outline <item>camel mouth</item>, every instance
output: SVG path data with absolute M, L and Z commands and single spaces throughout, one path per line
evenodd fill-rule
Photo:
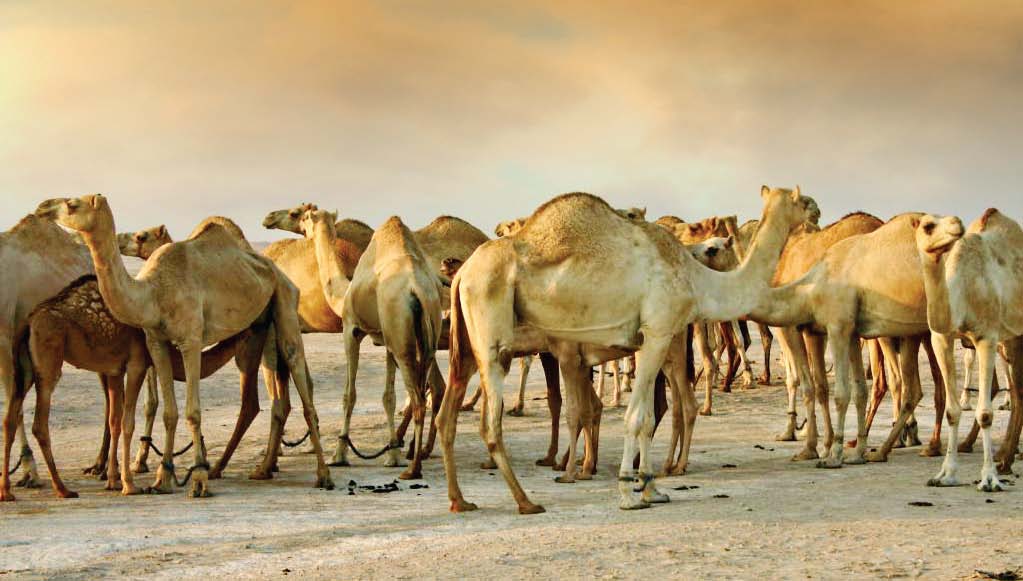
M 933 244 L 927 249 L 928 253 L 935 256 L 939 256 L 949 251 L 952 247 L 959 239 L 958 237 Z
M 34 213 L 38 218 L 52 219 L 56 217 L 59 212 L 60 207 L 66 202 L 66 198 L 56 198 L 54 199 L 50 199 L 40 203 Z

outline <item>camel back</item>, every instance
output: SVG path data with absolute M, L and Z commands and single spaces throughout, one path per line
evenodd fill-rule
M 429 224 L 415 232 L 415 238 L 431 263 L 430 268 L 439 273 L 441 262 L 447 258 L 456 258 L 464 262 L 475 250 L 479 246 L 489 240 L 488 236 L 472 225 L 462 219 L 450 216 L 440 216 Z
M 238 246 L 244 250 L 253 251 L 253 249 L 247 240 L 243 231 L 235 222 L 228 218 L 220 216 L 212 216 L 205 219 L 191 232 L 187 238 L 189 240 L 195 239 L 210 231 L 214 226 L 218 226 L 227 233 Z
M 365 251 L 369 244 L 373 234 L 373 229 L 361 221 L 353 219 L 345 219 L 335 222 L 335 231 L 337 238 L 347 241 L 354 245 L 360 253 Z
M 802 226 L 803 230 L 790 236 L 784 248 L 772 282 L 772 286 L 779 286 L 794 281 L 807 272 L 822 259 L 827 249 L 840 241 L 850 237 L 875 231 L 884 224 L 880 219 L 863 212 L 853 212 L 821 230 L 811 223 L 806 223 Z

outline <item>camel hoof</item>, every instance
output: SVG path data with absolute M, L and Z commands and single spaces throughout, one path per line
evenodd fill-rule
M 804 448 L 803 450 L 796 454 L 792 456 L 791 461 L 802 461 L 818 459 L 819 455 L 815 448 Z
M 58 496 L 63 499 L 70 499 L 79 498 L 79 494 L 75 491 L 70 490 L 58 491 Z
M 584 471 L 577 475 L 577 480 L 587 481 L 593 479 L 594 473 L 593 471 Z
M 138 474 L 148 473 L 149 469 L 147 463 L 143 461 L 137 462 L 132 466 L 133 473 Z
M 550 457 L 547 457 L 536 460 L 535 465 L 538 466 L 554 466 L 554 459 Z
M 515 407 L 508 410 L 507 415 L 515 417 L 524 417 L 524 410 L 519 407 Z
M 920 451 L 919 455 L 923 457 L 935 457 L 943 455 L 940 442 L 932 442 L 927 446 Z
M 316 483 L 314 484 L 314 488 L 322 489 L 327 490 L 332 490 L 336 487 L 328 473 L 328 475 L 324 475 L 318 476 Z
M 638 510 L 650 508 L 651 504 L 641 499 L 634 499 L 636 498 L 626 499 L 623 498 L 618 506 L 622 510 Z
M 973 445 L 965 443 L 960 443 L 956 450 L 960 453 L 973 453 Z
M 488 459 L 490 460 L 480 463 L 480 469 L 486 470 L 490 470 L 497 469 L 496 462 L 492 459 Z
M 995 479 L 993 481 L 983 482 L 977 486 L 978 490 L 986 493 L 1001 492 L 1003 489 L 1000 482 Z
M 15 486 L 21 488 L 32 489 L 41 488 L 42 485 L 38 478 L 30 473 L 23 476 L 19 481 L 15 483 Z
M 846 457 L 843 459 L 843 463 L 849 465 L 862 465 L 867 463 L 867 459 L 862 455 L 855 455 L 850 457 Z
M 108 480 L 104 488 L 105 490 L 110 491 L 115 491 L 120 489 L 120 484 L 119 480 Z
M 775 437 L 775 441 L 797 441 L 796 435 L 794 429 L 793 430 L 789 430 L 783 433 L 777 434 Z
M 540 505 L 529 503 L 530 504 L 520 505 L 519 508 L 519 514 L 524 515 L 539 514 L 547 512 L 544 507 Z
M 472 404 L 463 404 L 459 409 L 460 412 L 470 412 L 474 410 L 474 405 Z
M 204 483 L 200 486 L 193 482 L 192 487 L 190 491 L 188 496 L 191 498 L 208 498 L 214 495 L 209 491 L 208 486 Z
M 877 451 L 868 452 L 864 454 L 864 458 L 869 462 L 875 463 L 888 462 L 888 455 L 879 450 Z
M 927 487 L 955 487 L 960 485 L 958 479 L 953 476 L 944 476 L 929 479 L 927 483 Z
M 347 467 L 352 466 L 347 459 L 342 459 L 340 460 L 336 460 L 326 464 L 331 467 Z
M 656 491 L 648 494 L 646 493 L 643 494 L 643 500 L 648 503 L 653 504 L 661 504 L 670 503 L 670 497 L 666 494 Z
M 713 411 L 709 408 L 703 408 L 697 413 L 702 416 L 711 416 Z
M 249 475 L 249 480 L 269 480 L 273 478 L 272 470 L 271 472 L 262 468 L 255 468 Z
M 137 487 L 132 484 L 126 484 L 122 486 L 121 492 L 122 496 L 130 496 L 142 494 L 143 490 Z
M 155 485 L 146 488 L 145 491 L 147 494 L 164 495 L 171 494 L 173 491 L 170 489 Z
M 1011 458 L 1007 461 L 1001 461 L 996 464 L 997 475 L 1013 475 L 1012 466 L 1012 462 Z
M 106 472 L 105 466 L 98 464 L 94 464 L 94 465 L 87 467 L 82 470 L 82 475 L 94 475 L 98 476 Z M 105 479 L 105 475 L 103 478 Z
M 837 469 L 842 467 L 842 459 L 840 458 L 828 457 L 817 462 L 816 467 L 822 469 Z
M 404 480 L 414 480 L 422 478 L 421 470 L 417 469 L 416 470 L 408 469 L 399 474 L 398 478 Z
M 16 500 L 15 496 L 12 492 L 0 490 L 0 502 L 12 502 Z
M 577 482 L 574 477 L 570 477 L 566 475 L 562 475 L 554 478 L 555 482 L 564 484 L 568 483 L 569 484 Z
M 222 470 L 220 467 L 216 467 L 208 473 L 208 478 L 211 480 L 217 480 L 222 479 L 223 475 L 222 474 Z
M 463 500 L 452 500 L 450 507 L 450 511 L 454 513 L 460 513 L 465 512 L 474 511 L 478 509 L 477 505 Z
M 394 468 L 395 467 L 406 467 L 408 464 L 401 459 L 397 457 L 389 457 L 387 461 L 384 462 L 384 467 Z

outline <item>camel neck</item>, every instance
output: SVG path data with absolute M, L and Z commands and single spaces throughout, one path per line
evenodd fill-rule
M 324 294 L 332 310 L 340 317 L 344 298 L 350 281 L 345 275 L 340 259 L 335 249 L 336 235 L 333 225 L 327 222 L 319 222 L 313 225 L 312 237 L 318 268 L 318 274 Z
M 927 301 L 927 317 L 929 326 L 933 331 L 943 334 L 949 334 L 952 330 L 952 317 L 948 286 L 945 274 L 947 253 L 936 259 L 921 252 L 920 259 L 922 266 L 924 288 Z
M 100 228 L 91 232 L 83 232 L 83 239 L 88 247 L 93 260 L 100 291 L 110 311 L 120 321 L 133 327 L 145 327 L 152 320 L 153 301 L 151 301 L 148 285 L 131 277 L 124 265 L 114 233 L 112 217 L 108 228 Z

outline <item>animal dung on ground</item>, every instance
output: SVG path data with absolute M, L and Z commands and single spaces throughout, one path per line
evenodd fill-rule
M 918 507 L 929 507 L 934 506 L 933 503 L 925 501 L 912 501 L 908 503 L 908 505 Z
M 700 487 L 697 485 L 680 485 L 682 486 L 674 487 L 673 490 L 683 491 L 699 489 Z
M 727 469 L 737 468 L 738 467 L 734 464 L 723 464 L 720 468 Z
M 730 496 L 726 494 L 717 494 L 712 496 L 714 497 L 712 498 L 719 499 L 725 499 L 730 498 Z

